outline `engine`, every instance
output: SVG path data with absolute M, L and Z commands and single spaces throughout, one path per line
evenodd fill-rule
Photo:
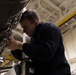
M 6 43 L 12 35 L 12 29 L 16 28 L 16 27 L 19 22 L 21 16 L 23 12 L 23 8 L 26 6 L 29 1 L 30 0 L 0 0 L 0 56 L 3 51 L 6 45 Z

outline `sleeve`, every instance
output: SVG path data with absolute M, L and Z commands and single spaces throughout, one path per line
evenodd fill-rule
M 35 45 L 28 44 L 24 43 L 23 46 L 23 52 L 31 58 L 36 59 L 34 60 L 45 61 L 51 61 L 53 58 L 57 50 L 58 45 L 59 41 L 59 32 L 60 34 L 58 27 L 54 26 L 56 27 L 49 28 L 51 27 L 44 27 L 46 28 L 42 30 L 40 38 L 41 37 L 43 38 L 41 39 L 39 44 Z
M 12 55 L 17 59 L 20 61 L 22 60 L 22 51 L 18 49 L 14 51 L 11 51 Z

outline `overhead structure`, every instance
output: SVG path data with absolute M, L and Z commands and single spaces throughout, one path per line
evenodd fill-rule
M 37 11 L 40 17 L 41 21 L 46 21 L 44 22 L 49 21 L 50 21 L 54 23 L 58 26 L 62 25 L 62 24 L 74 15 L 75 15 L 76 5 L 76 0 L 31 0 L 26 7 L 26 9 L 33 9 Z

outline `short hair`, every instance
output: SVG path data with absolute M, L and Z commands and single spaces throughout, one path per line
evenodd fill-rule
M 20 22 L 25 19 L 27 19 L 32 23 L 34 23 L 37 19 L 39 22 L 39 17 L 35 10 L 30 9 L 28 10 L 27 10 L 23 13 L 21 17 Z

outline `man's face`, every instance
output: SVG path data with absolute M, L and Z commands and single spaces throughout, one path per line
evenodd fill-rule
M 29 20 L 25 19 L 21 21 L 21 27 L 23 28 L 23 32 L 27 34 L 28 36 L 32 36 L 37 25 L 35 24 L 37 23 L 31 23 Z

